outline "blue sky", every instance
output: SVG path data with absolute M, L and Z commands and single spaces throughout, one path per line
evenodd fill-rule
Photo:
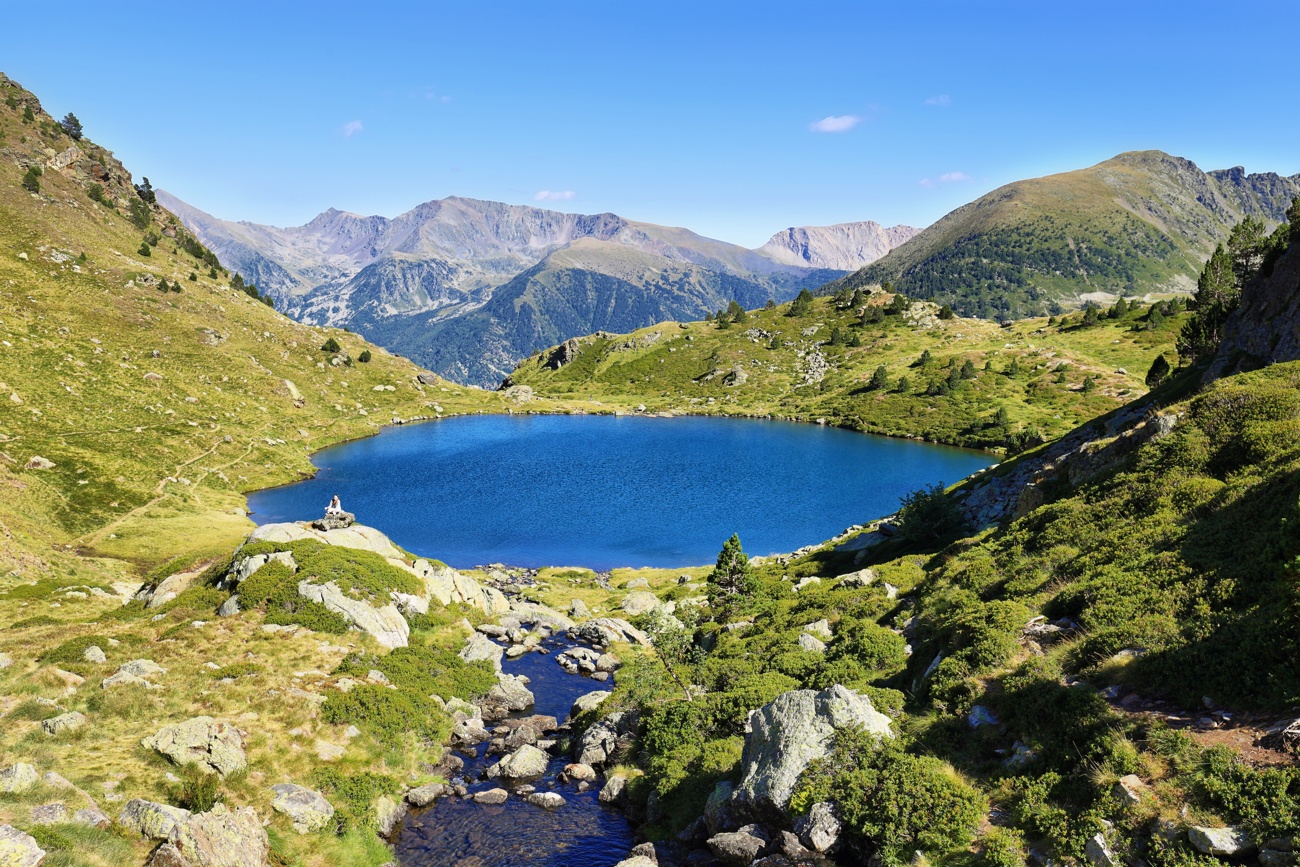
M 292 226 L 329 207 L 392 216 L 428 199 L 458 195 L 591 213 L 607 211 L 755 246 L 782 227 L 867 219 L 920 226 L 1008 181 L 1089 165 L 1126 150 L 1156 148 L 1189 157 L 1206 169 L 1242 165 L 1252 171 L 1300 172 L 1300 114 L 1292 109 L 1297 76 L 1289 33 L 1294 8 L 1282 3 L 1047 2 L 851 3 L 730 2 L 400 3 L 86 3 L 64 0 L 54 15 L 40 3 L 12 4 L 0 37 L 0 69 L 33 90 L 56 117 L 74 110 L 90 137 L 114 150 L 132 172 L 218 216 Z

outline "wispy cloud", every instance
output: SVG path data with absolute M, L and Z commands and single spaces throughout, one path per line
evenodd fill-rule
M 421 91 L 421 97 L 426 101 L 444 103 L 444 104 L 452 102 L 452 96 L 439 93 L 433 88 L 427 87 Z
M 857 115 L 844 115 L 836 116 L 832 115 L 809 124 L 811 131 L 819 133 L 839 133 L 846 132 L 863 122 L 864 118 Z
M 548 190 L 541 190 L 534 197 L 536 201 L 568 201 L 576 198 L 576 192 L 571 190 L 556 191 Z
M 943 173 L 936 178 L 923 178 L 919 181 L 919 185 L 928 189 L 932 189 L 942 184 L 966 182 L 973 179 L 967 174 L 960 171 Z
M 364 130 L 364 124 L 359 120 L 353 120 L 344 124 L 341 128 L 342 135 L 346 138 L 350 138 L 360 133 Z
M 924 105 L 945 108 L 951 106 L 952 102 L 951 95 L 943 94 L 930 97 L 924 100 Z

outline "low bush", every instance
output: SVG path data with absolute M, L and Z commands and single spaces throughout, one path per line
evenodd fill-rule
M 379 670 L 398 688 L 420 696 L 435 694 L 445 699 L 453 697 L 468 699 L 486 694 L 497 683 L 493 667 L 485 661 L 466 663 L 454 650 L 412 645 L 395 649 L 384 655 L 354 653 L 347 656 L 336 669 L 336 674 L 349 674 L 363 677 L 371 670 Z
M 38 658 L 39 662 L 54 664 L 83 663 L 83 655 L 87 648 L 97 645 L 101 650 L 110 646 L 106 636 L 92 634 L 71 639 L 41 654 Z
M 427 742 L 440 743 L 450 732 L 450 719 L 431 700 L 400 689 L 395 690 L 382 685 L 362 684 L 345 693 L 331 694 L 321 707 L 321 717 L 325 722 L 342 725 L 353 724 L 370 733 L 385 746 L 397 746 L 408 732 Z
M 401 784 L 394 778 L 380 774 L 362 773 L 348 775 L 333 767 L 319 767 L 312 774 L 311 783 L 321 791 L 336 808 L 335 819 L 337 833 L 343 834 L 354 828 L 376 829 L 376 822 L 373 807 L 375 800 L 384 795 L 397 795 L 401 790 Z

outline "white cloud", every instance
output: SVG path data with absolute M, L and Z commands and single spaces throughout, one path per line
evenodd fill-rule
M 943 94 L 930 97 L 924 100 L 924 104 L 928 106 L 941 107 L 945 108 L 951 106 L 952 102 L 951 95 Z
M 937 179 L 928 178 L 923 178 L 918 182 L 923 188 L 932 189 L 942 184 L 965 182 L 972 180 L 970 176 L 963 172 L 956 171 L 944 173 L 938 176 Z
M 341 131 L 345 138 L 350 138 L 363 131 L 364 127 L 360 120 L 352 120 L 342 126 Z
M 839 133 L 848 131 L 862 122 L 863 118 L 856 115 L 845 115 L 837 116 L 831 115 L 810 124 L 810 129 L 815 132 L 822 133 Z
M 568 201 L 576 198 L 576 192 L 571 190 L 556 191 L 546 190 L 541 190 L 534 197 L 536 201 Z

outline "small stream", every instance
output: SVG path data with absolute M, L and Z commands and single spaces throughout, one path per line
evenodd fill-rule
M 423 811 L 411 811 L 395 840 L 398 864 L 408 867 L 610 867 L 626 857 L 634 842 L 631 826 L 618 810 L 597 803 L 603 778 L 581 793 L 576 782 L 560 783 L 556 777 L 570 760 L 566 757 L 553 757 L 544 776 L 532 784 L 537 791 L 556 791 L 567 801 L 564 807 L 551 811 L 528 803 L 516 793 L 500 806 L 481 805 L 466 799 L 445 796 Z M 613 684 L 566 673 L 554 658 L 571 644 L 551 638 L 542 644 L 550 653 L 529 652 L 518 658 L 502 660 L 505 673 L 528 676 L 536 705 L 517 716 L 550 715 L 563 724 L 575 699 L 588 692 L 611 689 Z M 472 793 L 499 787 L 497 780 L 479 781 L 480 773 L 503 756 L 486 756 L 487 742 L 459 754 L 465 760 L 462 782 Z

